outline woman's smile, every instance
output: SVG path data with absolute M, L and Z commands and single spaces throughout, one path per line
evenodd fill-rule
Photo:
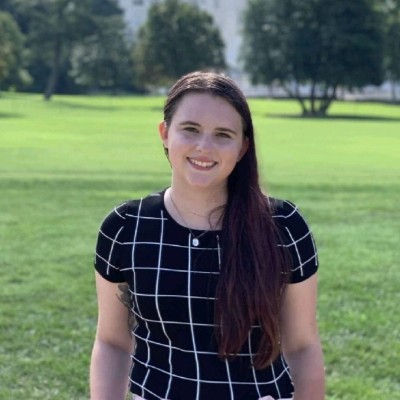
M 201 170 L 208 170 L 217 165 L 217 162 L 209 161 L 204 161 L 197 159 L 188 157 L 187 160 L 188 158 L 189 163 Z

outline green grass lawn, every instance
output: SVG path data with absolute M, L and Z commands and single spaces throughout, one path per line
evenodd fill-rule
M 46 104 L 39 95 L 1 94 L 0 99 L 0 378 L 0 399 L 88 399 L 88 366 L 96 323 L 96 302 L 92 262 L 97 230 L 103 217 L 117 203 L 168 186 L 170 170 L 158 138 L 157 125 L 162 117 L 163 98 L 58 96 Z M 310 119 L 296 118 L 299 108 L 295 102 L 254 99 L 249 102 L 253 111 L 259 147 L 259 160 L 263 183 L 272 195 L 292 200 L 299 205 L 314 231 L 320 255 L 319 323 L 325 352 L 329 400 L 400 400 L 400 321 L 398 309 L 400 302 L 399 240 L 400 236 L 400 106 L 365 103 L 335 103 L 327 119 Z

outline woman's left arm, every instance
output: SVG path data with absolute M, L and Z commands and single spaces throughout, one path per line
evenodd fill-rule
M 282 348 L 284 356 L 289 366 L 295 390 L 293 400 L 323 400 L 325 397 L 325 378 L 322 348 L 318 332 L 316 317 L 317 291 L 317 275 L 315 274 L 302 282 L 288 285 L 283 299 L 280 318 Z

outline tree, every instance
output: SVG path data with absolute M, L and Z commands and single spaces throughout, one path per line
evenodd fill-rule
M 386 17 L 385 34 L 385 69 L 389 80 L 391 84 L 392 94 L 392 100 L 397 101 L 396 86 L 396 82 L 400 82 L 400 0 L 386 0 L 384 3 L 384 12 Z
M 105 17 L 100 16 L 95 19 L 98 27 L 96 34 L 88 36 L 73 47 L 71 54 L 71 69 L 69 74 L 77 85 L 93 90 L 133 90 L 133 60 L 132 53 L 133 43 L 128 39 L 125 24 L 120 14 L 116 14 Z
M 342 86 L 349 88 L 361 87 L 367 84 L 380 85 L 383 79 L 382 56 L 382 21 L 380 13 L 374 9 L 373 0 L 337 0 L 333 1 L 317 0 L 250 0 L 244 14 L 244 24 L 243 59 L 245 68 L 254 83 L 271 84 L 276 82 L 283 87 L 289 96 L 299 101 L 304 115 L 325 115 L 336 95 L 337 87 Z
M 214 25 L 212 17 L 197 7 L 186 3 L 182 3 L 178 0 L 167 0 L 163 2 L 154 4 L 149 10 L 148 20 L 140 30 L 134 58 L 138 79 L 145 84 L 157 86 L 162 85 L 168 85 L 173 80 L 188 72 L 200 69 L 221 69 L 225 67 L 224 53 L 224 44 L 219 31 Z
M 47 66 L 49 73 L 44 94 L 45 99 L 49 100 L 55 91 L 60 75 L 62 69 L 69 58 L 70 52 L 73 44 L 81 40 L 92 32 L 93 28 L 93 24 L 89 17 L 87 12 L 89 4 L 87 0 L 33 0 L 25 10 L 30 13 L 31 17 L 28 37 L 31 50 L 33 63 L 43 63 Z
M 4 12 L 0 12 L 0 83 L 11 77 L 12 75 L 17 76 L 22 73 L 21 62 L 24 38 L 12 16 L 8 13 Z
M 72 51 L 71 58 L 71 70 L 69 74 L 73 79 L 75 83 L 90 90 L 128 90 L 133 89 L 133 69 L 132 50 L 133 44 L 127 34 L 127 28 L 123 17 L 123 13 L 117 1 L 113 0 L 91 0 L 91 17 L 95 22 L 96 27 L 95 32 L 75 45 Z
M 12 15 L 12 16 L 14 8 L 13 0 L 0 0 L 0 12 L 5 12 Z
M 105 50 L 109 51 L 107 55 L 115 54 L 115 49 L 121 50 L 124 56 L 129 53 L 129 49 L 120 45 L 117 41 L 124 40 L 122 29 L 122 12 L 119 7 L 116 0 L 33 0 L 22 4 L 20 0 L 14 0 L 19 1 L 25 15 L 29 15 L 28 30 L 28 43 L 31 50 L 31 68 L 40 75 L 43 71 L 47 73 L 47 81 L 45 85 L 44 96 L 46 100 L 50 99 L 55 91 L 60 78 L 71 83 L 76 83 L 81 87 L 86 85 L 102 88 L 105 81 L 107 87 L 115 83 L 115 81 L 111 82 L 109 77 L 103 77 L 115 69 L 118 73 L 119 62 L 115 56 L 107 58 L 106 63 L 112 62 L 105 68 L 99 66 L 105 63 L 104 58 Z M 95 77 L 88 75 L 92 73 L 100 74 Z M 107 43 L 107 47 L 103 49 L 103 43 Z M 99 83 L 94 84 L 96 78 Z

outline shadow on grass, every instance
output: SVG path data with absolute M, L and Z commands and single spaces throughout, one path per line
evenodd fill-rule
M 268 118 L 292 119 L 313 120 L 346 120 L 359 121 L 382 122 L 400 122 L 400 117 L 383 116 L 369 115 L 357 115 L 339 114 L 323 116 L 304 116 L 300 114 L 280 114 L 268 113 L 264 115 Z
M 151 106 L 129 105 L 120 106 L 122 105 L 115 106 L 111 105 L 95 105 L 76 103 L 67 101 L 57 100 L 54 104 L 64 108 L 85 110 L 98 111 L 119 111 L 123 110 L 140 111 L 155 111 L 160 112 L 164 108 L 160 107 Z
M 129 177 L 122 177 L 118 174 L 106 173 L 106 175 L 99 173 L 83 173 L 81 176 L 75 171 L 67 174 L 61 174 L 30 176 L 22 175 L 18 177 L 0 177 L 0 192 L 4 192 L 11 189 L 13 192 L 26 191 L 38 191 L 45 195 L 51 193 L 50 198 L 58 197 L 63 192 L 74 192 L 78 194 L 94 191 L 97 192 L 106 192 L 110 193 L 124 191 L 144 191 L 150 193 L 162 189 L 170 185 L 170 173 L 167 171 L 158 173 L 142 171 L 133 174 Z
M 150 172 L 140 171 L 127 177 L 116 173 L 85 173 L 80 176 L 75 171 L 68 174 L 39 175 L 35 176 L 25 175 L 10 177 L 0 175 L 0 192 L 10 191 L 14 192 L 30 190 L 46 194 L 49 189 L 54 197 L 63 196 L 62 191 L 76 191 L 78 198 L 80 193 L 91 191 L 105 192 L 120 191 L 142 191 L 150 193 L 156 190 L 160 190 L 170 185 L 170 171 L 160 172 Z M 310 196 L 315 199 L 321 197 L 330 197 L 342 194 L 348 195 L 361 193 L 368 194 L 376 194 L 377 192 L 395 195 L 398 191 L 398 185 L 389 185 L 385 182 L 356 183 L 352 182 L 314 183 L 301 182 L 296 184 L 275 183 L 267 184 L 268 192 L 283 193 L 288 192 Z
M 354 103 L 369 103 L 385 105 L 392 106 L 399 106 L 400 104 L 400 100 L 395 100 L 377 99 L 372 99 L 374 98 L 368 99 L 369 98 L 365 99 L 358 99 L 351 101 Z
M 19 118 L 23 118 L 24 116 L 24 114 L 18 113 L 14 113 L 0 112 L 0 119 L 6 119 Z
M 99 105 L 95 105 L 83 104 L 68 102 L 58 100 L 53 103 L 54 104 L 63 108 L 76 109 L 84 110 L 101 111 L 115 111 L 121 108 L 116 106 L 112 106 L 104 105 L 106 106 Z

